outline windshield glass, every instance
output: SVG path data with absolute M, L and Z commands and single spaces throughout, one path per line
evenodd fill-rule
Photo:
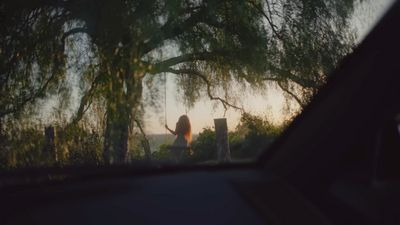
M 352 52 L 391 5 L 394 0 L 239 0 L 166 0 L 101 1 L 95 0 L 33 1 L 7 0 L 0 3 L 0 156 L 0 169 L 58 166 L 148 163 L 153 164 L 214 164 L 254 160 L 307 105 L 342 59 Z

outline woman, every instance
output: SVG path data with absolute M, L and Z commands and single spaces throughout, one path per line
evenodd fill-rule
M 182 158 L 183 154 L 189 147 L 191 143 L 191 125 L 189 119 L 187 115 L 181 115 L 176 125 L 176 126 L 175 130 L 171 130 L 167 125 L 165 125 L 166 129 L 172 133 L 172 134 L 177 136 L 173 143 L 169 148 L 172 152 L 176 161 L 180 161 Z

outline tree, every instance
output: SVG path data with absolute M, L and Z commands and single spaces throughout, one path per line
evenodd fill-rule
M 265 81 L 274 81 L 286 91 L 295 96 L 289 86 L 294 82 L 304 88 L 304 93 L 315 90 L 325 80 L 326 74 L 349 49 L 350 43 L 347 22 L 355 1 L 349 0 L 336 1 L 332 0 L 299 0 L 295 1 L 281 0 L 205 0 L 201 1 L 181 0 L 138 0 L 134 1 L 122 0 L 113 1 L 99 0 L 67 0 L 61 1 L 33 0 L 28 3 L 21 0 L 7 0 L 0 3 L 1 28 L 4 32 L 0 35 L 1 51 L 0 65 L 1 81 L 0 118 L 16 113 L 29 104 L 34 104 L 35 100 L 57 91 L 67 96 L 70 89 L 65 85 L 68 72 L 72 70 L 79 74 L 82 85 L 82 97 L 71 123 L 77 123 L 87 111 L 93 101 L 100 99 L 105 102 L 104 158 L 106 162 L 123 163 L 127 156 L 129 128 L 139 121 L 143 102 L 143 83 L 158 79 L 160 74 L 177 75 L 189 104 L 205 93 L 211 100 L 220 101 L 224 107 L 237 107 L 229 101 L 230 83 L 234 81 L 256 87 L 265 87 Z M 218 86 L 223 86 L 224 97 L 215 94 Z

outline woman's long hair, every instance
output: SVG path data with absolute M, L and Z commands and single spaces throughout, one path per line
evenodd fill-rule
M 187 115 L 181 115 L 179 119 L 177 123 L 176 122 L 176 127 L 175 131 L 177 135 L 179 134 L 184 135 L 185 138 L 188 142 L 190 144 L 192 140 L 191 127 L 191 125 L 189 119 Z

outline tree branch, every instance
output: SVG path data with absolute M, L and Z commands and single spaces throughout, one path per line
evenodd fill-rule
M 198 60 L 207 60 L 216 59 L 216 57 L 225 55 L 227 51 L 215 51 L 211 52 L 204 52 L 194 53 L 182 55 L 175 57 L 170 58 L 158 63 L 153 66 L 152 70 L 148 71 L 150 72 L 148 73 L 155 74 L 163 72 L 169 72 L 171 66 L 186 62 L 190 62 Z
M 73 28 L 64 33 L 61 39 L 61 40 L 64 44 L 66 38 L 71 35 L 78 33 L 85 33 L 89 34 L 89 32 L 87 28 L 85 27 L 75 27 L 77 28 Z
M 262 8 L 254 2 L 251 0 L 247 1 L 260 13 L 262 14 L 267 21 L 270 26 L 272 31 L 278 39 L 282 40 L 283 38 L 281 34 L 276 30 L 277 28 L 277 26 L 273 23 L 272 18 L 271 18 L 266 14 Z M 267 4 L 270 15 L 271 15 L 270 7 L 268 1 L 269 0 L 266 0 Z
M 180 35 L 184 33 L 186 31 L 191 27 L 195 26 L 196 24 L 202 20 L 203 12 L 202 8 L 200 8 L 200 10 L 193 14 L 187 19 L 181 23 L 180 24 L 176 24 L 175 25 L 173 21 L 168 21 L 160 28 L 160 32 L 156 32 L 154 36 L 147 42 L 146 43 L 142 43 L 141 46 L 142 54 L 144 55 L 156 48 L 164 41 Z
M 285 87 L 278 81 L 277 83 L 280 88 L 285 92 L 295 99 L 295 100 L 300 106 L 300 107 L 304 109 L 306 105 L 306 104 L 303 103 L 299 97 L 287 88 Z
M 315 89 L 321 87 L 313 81 L 308 79 L 301 78 L 293 74 L 289 71 L 281 69 L 277 67 L 273 67 L 272 70 L 274 72 L 281 75 L 282 77 L 283 78 L 272 77 L 264 78 L 264 80 L 269 80 L 276 79 L 277 81 L 281 81 L 286 78 L 296 83 L 305 88 L 310 88 Z
M 225 110 L 225 112 L 228 108 L 229 107 L 239 110 L 244 113 L 244 109 L 241 107 L 239 107 L 230 103 L 226 100 L 219 97 L 213 96 L 211 92 L 211 83 L 204 74 L 203 74 L 199 71 L 192 69 L 180 69 L 176 70 L 176 69 L 169 68 L 169 69 L 165 71 L 168 72 L 179 75 L 181 74 L 185 74 L 194 75 L 198 77 L 203 80 L 203 81 L 206 85 L 207 89 L 207 94 L 210 99 L 211 100 L 215 100 L 221 102 Z
M 270 77 L 263 79 L 266 81 L 271 81 L 276 82 L 279 87 L 285 92 L 295 99 L 295 101 L 303 108 L 307 105 L 303 103 L 299 97 L 292 92 L 287 88 L 283 86 L 281 82 L 285 81 L 284 80 L 284 78 Z

